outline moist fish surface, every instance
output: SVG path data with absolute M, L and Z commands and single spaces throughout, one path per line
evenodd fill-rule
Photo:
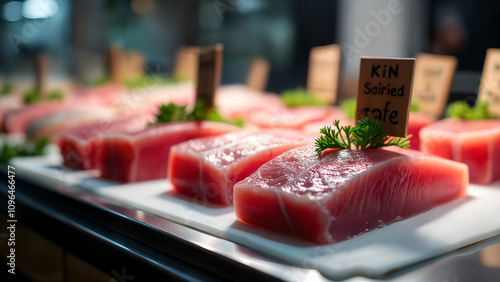
M 165 178 L 167 177 L 167 172 L 169 156 L 171 146 L 191 139 L 224 134 L 240 130 L 240 128 L 232 125 L 217 122 L 203 121 L 201 122 L 194 121 L 190 122 L 176 122 L 160 125 L 153 126 L 143 130 L 129 133 L 111 134 L 103 138 L 101 155 L 97 165 L 101 172 L 101 178 L 124 182 L 134 182 Z
M 305 240 L 325 244 L 341 241 L 380 227 L 417 215 L 436 206 L 460 197 L 465 194 L 468 183 L 468 168 L 463 164 L 437 157 L 430 156 L 415 150 L 406 150 L 395 147 L 367 150 L 330 150 L 318 155 L 311 144 L 290 150 L 260 167 L 257 171 L 234 186 L 234 203 L 236 216 L 241 221 L 268 229 L 293 235 Z
M 120 119 L 114 120 L 104 120 L 76 127 L 64 133 L 57 143 L 58 143 L 63 159 L 63 163 L 66 167 L 77 170 L 98 169 L 98 161 L 102 152 L 103 141 L 105 136 L 110 134 L 123 133 L 135 131 L 145 128 L 148 122 L 152 121 L 154 117 L 152 113 L 146 112 L 134 113 Z
M 500 179 L 500 120 L 463 120 L 450 118 L 441 120 L 423 128 L 420 132 L 421 148 L 423 152 L 439 156 L 466 164 L 469 169 L 470 181 L 477 184 L 486 185 Z
M 237 182 L 248 176 L 263 164 L 286 151 L 308 143 L 301 132 L 286 130 L 263 130 L 261 131 L 245 131 L 227 134 L 219 136 L 195 139 L 176 145 L 171 148 L 168 178 L 175 190 L 200 200 L 223 205 L 231 205 L 233 196 L 233 185 Z

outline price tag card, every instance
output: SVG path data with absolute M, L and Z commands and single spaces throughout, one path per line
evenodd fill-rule
M 447 103 L 453 78 L 457 65 L 457 59 L 453 56 L 438 55 L 421 53 L 416 56 L 416 61 L 413 90 L 413 97 L 418 103 L 419 107 L 419 111 L 427 114 L 436 118 L 441 118 Z
M 199 58 L 197 88 L 196 87 L 197 95 L 196 101 L 202 101 L 206 107 L 214 107 L 214 97 L 221 79 L 223 48 L 223 44 L 217 44 L 212 46 L 204 48 L 200 51 Z
M 200 51 L 200 47 L 183 47 L 179 49 L 176 55 L 175 61 L 174 72 L 175 75 L 193 82 L 197 80 L 198 66 L 198 59 Z
M 357 99 L 356 120 L 362 120 L 366 117 L 380 120 L 390 136 L 406 137 L 412 89 L 415 58 L 391 58 L 369 57 L 361 57 L 359 81 Z
M 145 67 L 145 58 L 143 54 L 141 52 L 133 50 L 128 50 L 125 54 L 125 77 L 129 78 L 140 77 L 144 75 Z
M 254 58 L 251 63 L 247 77 L 247 82 L 246 80 L 247 87 L 253 90 L 261 92 L 265 91 L 267 87 L 268 80 L 270 69 L 270 62 L 262 58 Z
M 117 45 L 112 45 L 109 50 L 109 71 L 112 84 L 113 83 L 117 83 L 115 84 L 121 83 L 123 82 L 124 60 L 123 50 L 121 46 Z
M 488 49 L 487 52 L 483 69 L 479 90 L 478 95 L 478 100 L 489 101 L 489 110 L 491 115 L 497 118 L 500 118 L 500 49 Z
M 319 98 L 325 102 L 331 104 L 336 103 L 338 87 L 339 71 L 341 56 L 341 47 L 335 43 L 330 45 L 315 47 L 311 49 L 309 59 L 309 64 L 307 82 L 307 90 L 314 94 Z

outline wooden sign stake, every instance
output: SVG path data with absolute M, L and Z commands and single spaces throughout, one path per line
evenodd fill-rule
M 46 94 L 47 92 L 47 83 L 48 77 L 49 59 L 47 54 L 38 54 L 36 57 L 36 88 L 38 95 L 42 96 Z
M 341 55 L 341 47 L 336 44 L 315 47 L 310 50 L 307 84 L 307 90 L 312 93 L 325 102 L 329 104 L 333 104 L 336 102 L 338 89 L 339 71 Z
M 223 49 L 223 44 L 217 44 L 202 49 L 199 54 L 198 77 L 196 90 L 197 96 L 196 101 L 202 101 L 206 107 L 210 108 L 214 106 L 214 96 L 220 84 L 222 67 Z
M 383 126 L 387 131 L 388 135 L 399 137 L 406 137 L 412 91 L 413 77 L 415 62 L 415 58 L 404 59 L 372 57 L 361 57 L 359 81 L 357 99 L 356 120 L 362 120 L 366 117 L 380 120 Z
M 418 111 L 429 115 L 435 118 L 441 118 L 447 103 L 453 78 L 457 65 L 457 58 L 453 56 L 419 53 L 416 58 L 416 62 L 413 89 L 413 97 L 418 103 L 420 107 Z
M 488 49 L 487 51 L 484 65 L 479 89 L 478 94 L 478 100 L 488 101 L 489 105 L 489 112 L 493 117 L 500 118 L 500 49 Z
M 260 92 L 264 92 L 267 87 L 270 69 L 270 62 L 262 58 L 254 58 L 251 63 L 247 77 L 246 83 L 247 87 L 253 90 Z
M 175 64 L 173 73 L 180 78 L 195 82 L 197 80 L 198 66 L 199 62 L 198 62 L 200 51 L 200 47 L 181 47 L 177 53 L 175 60 Z

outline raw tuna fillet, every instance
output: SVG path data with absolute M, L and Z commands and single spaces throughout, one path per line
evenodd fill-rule
M 411 112 L 409 116 L 408 127 L 408 135 L 413 135 L 410 139 L 410 148 L 415 150 L 419 150 L 420 148 L 420 140 L 419 136 L 420 134 L 420 130 L 426 126 L 434 122 L 435 120 L 434 118 L 426 114 L 414 112 Z
M 264 110 L 254 111 L 247 119 L 248 124 L 261 128 L 279 128 L 300 130 L 304 130 L 307 125 L 314 122 L 324 121 L 338 114 L 338 109 L 330 107 L 312 106 L 306 106 L 304 107 L 300 107 Z
M 104 136 L 114 133 L 124 133 L 139 130 L 145 128 L 148 122 L 153 120 L 153 114 L 149 112 L 143 112 L 130 115 L 124 118 L 116 120 L 104 120 L 80 126 L 73 129 L 63 134 L 58 143 L 63 159 L 63 164 L 67 167 L 78 170 L 98 169 L 97 162 L 102 152 L 102 145 Z
M 215 105 L 216 107 L 222 115 L 230 120 L 240 117 L 246 120 L 253 112 L 262 110 L 284 108 L 284 106 L 279 96 L 272 93 L 262 93 L 251 89 L 243 85 L 227 85 L 219 88 L 215 98 Z
M 114 116 L 114 112 L 107 108 L 81 108 L 79 109 L 66 110 L 51 114 L 32 122 L 27 128 L 26 135 L 29 139 L 37 140 L 47 136 L 52 142 L 57 142 L 59 139 L 61 134 L 69 129 L 85 124 L 103 120 L 111 120 Z
M 474 183 L 485 185 L 500 179 L 500 120 L 480 120 L 476 121 L 453 119 L 445 119 L 434 123 L 422 129 L 420 133 L 421 151 L 436 155 L 467 164 L 469 168 L 470 181 Z
M 193 105 L 195 100 L 195 92 L 192 83 L 186 82 L 169 85 L 157 85 L 145 88 L 138 88 L 130 90 L 126 95 L 122 95 L 117 99 L 113 105 L 113 107 L 119 111 L 127 111 L 135 109 L 138 107 L 142 108 L 152 106 L 157 108 L 162 104 L 166 104 L 173 103 L 177 105 Z
M 266 131 L 248 131 L 232 133 L 220 136 L 195 139 L 176 145 L 171 148 L 168 178 L 176 191 L 186 194 L 200 200 L 222 205 L 231 205 L 233 197 L 233 185 L 248 176 L 263 164 L 286 151 L 308 143 L 300 132 L 280 130 L 268 130 Z
M 326 244 L 347 239 L 394 222 L 411 217 L 464 195 L 468 184 L 467 168 L 464 164 L 426 155 L 416 150 L 393 148 L 366 150 L 340 150 L 325 152 L 319 157 L 311 144 L 290 150 L 260 167 L 256 172 L 234 185 L 234 203 L 236 216 L 242 221 L 276 231 L 291 234 L 305 240 Z
M 204 121 L 206 122 L 181 122 L 155 126 L 136 132 L 125 134 L 115 134 L 104 137 L 102 148 L 102 154 L 99 165 L 102 178 L 125 182 L 130 182 L 143 181 L 155 179 L 166 178 L 170 148 L 171 146 L 191 139 L 209 136 L 219 135 L 232 132 L 239 130 L 239 128 L 228 124 Z
M 329 107 L 329 114 L 324 118 L 318 121 L 311 122 L 304 126 L 304 133 L 315 136 L 321 135 L 319 130 L 325 126 L 332 126 L 334 120 L 340 120 L 340 125 L 345 126 L 349 125 L 354 126 L 356 125 L 355 120 L 347 117 L 341 108 L 332 106 L 334 107 Z
M 30 123 L 38 119 L 43 117 L 57 112 L 66 109 L 70 108 L 70 105 L 67 103 L 59 101 L 49 101 L 45 102 L 41 102 L 31 105 L 25 107 L 19 111 L 6 116 L 5 121 L 5 128 L 6 132 L 11 133 L 24 133 Z

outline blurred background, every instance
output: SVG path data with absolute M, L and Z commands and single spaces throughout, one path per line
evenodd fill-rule
M 1 80 L 8 81 L 16 79 L 30 84 L 34 75 L 33 58 L 38 52 L 48 53 L 51 59 L 50 76 L 62 80 L 70 79 L 87 86 L 107 73 L 106 55 L 110 45 L 120 45 L 124 48 L 138 50 L 145 55 L 147 68 L 146 72 L 167 75 L 172 71 L 176 52 L 182 46 L 204 46 L 219 42 L 225 45 L 222 84 L 244 83 L 251 59 L 258 56 L 268 59 L 271 64 L 268 90 L 277 93 L 285 89 L 306 84 L 309 51 L 312 47 L 335 43 L 342 45 L 341 76 L 339 94 L 340 98 L 355 94 L 360 56 L 414 57 L 417 52 L 427 52 L 455 55 L 459 61 L 451 96 L 474 95 L 477 91 L 486 48 L 500 48 L 500 2 L 492 0 L 476 1 L 454 0 L 422 1 L 400 0 L 293 0 L 89 0 L 31 0 L 17 1 L 1 0 L 0 5 L 0 64 Z

